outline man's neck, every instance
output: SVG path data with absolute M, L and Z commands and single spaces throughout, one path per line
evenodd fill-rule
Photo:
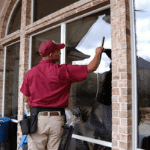
M 42 58 L 42 60 L 52 60 L 47 58 L 46 58 Z

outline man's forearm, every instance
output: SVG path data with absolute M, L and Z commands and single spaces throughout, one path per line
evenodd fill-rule
M 87 65 L 88 71 L 88 73 L 90 73 L 96 70 L 98 67 L 100 63 L 101 55 L 95 55 L 95 56 L 91 62 Z

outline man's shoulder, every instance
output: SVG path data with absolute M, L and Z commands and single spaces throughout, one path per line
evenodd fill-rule
M 27 71 L 25 75 L 27 76 L 31 76 L 36 69 L 38 67 L 36 66 L 32 67 L 31 69 Z

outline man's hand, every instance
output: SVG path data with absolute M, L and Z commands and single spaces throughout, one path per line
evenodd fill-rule
M 95 51 L 96 55 L 98 55 L 98 56 L 102 53 L 103 47 L 101 46 L 102 47 L 97 47 Z
M 29 97 L 25 96 L 25 100 L 28 104 L 28 101 Z

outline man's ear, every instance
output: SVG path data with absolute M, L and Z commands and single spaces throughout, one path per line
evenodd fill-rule
M 51 59 L 53 57 L 53 53 L 50 53 L 49 56 Z

